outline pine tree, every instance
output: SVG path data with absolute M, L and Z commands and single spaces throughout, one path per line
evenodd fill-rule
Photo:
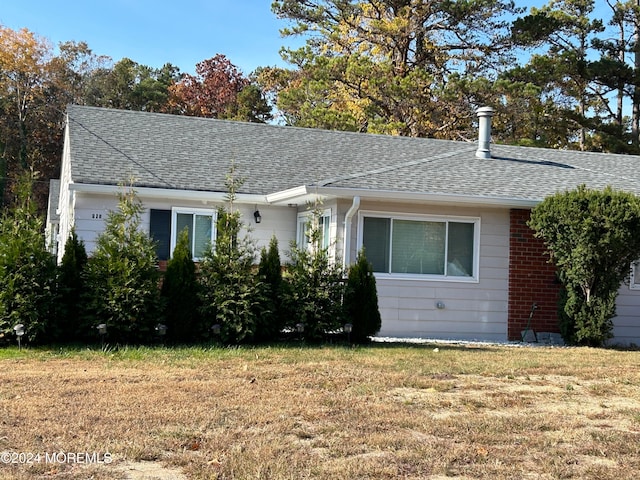
M 359 251 L 356 262 L 349 270 L 344 298 L 344 305 L 346 318 L 352 325 L 351 340 L 357 343 L 366 342 L 370 336 L 377 334 L 381 327 L 381 318 L 378 306 L 376 283 L 372 265 L 366 258 L 364 251 Z
M 168 329 L 168 336 L 177 343 L 190 343 L 201 339 L 204 332 L 200 321 L 199 308 L 198 282 L 195 264 L 189 246 L 188 230 L 184 229 L 179 235 L 177 243 L 172 256 L 167 265 L 167 269 L 163 278 L 161 294 L 165 300 L 165 318 Z
M 302 324 L 304 329 L 304 338 L 310 342 L 318 342 L 324 340 L 329 332 L 335 331 L 341 328 L 343 324 L 343 313 L 341 300 L 343 292 L 343 271 L 340 265 L 332 262 L 329 257 L 329 247 L 322 247 L 320 224 L 321 210 L 317 204 L 313 212 L 308 228 L 309 245 L 298 245 L 294 243 L 290 251 L 290 264 L 287 270 L 288 293 L 286 301 L 292 314 L 288 319 L 288 327 L 295 330 L 298 324 Z
M 216 245 L 210 245 L 201 262 L 201 296 L 203 317 L 220 326 L 220 340 L 225 343 L 235 344 L 254 340 L 256 333 L 258 319 L 265 304 L 264 302 L 262 286 L 254 272 L 255 245 L 248 235 L 241 237 L 241 232 L 243 225 L 240 212 L 235 209 L 236 190 L 242 185 L 242 180 L 234 176 L 233 166 L 227 177 L 227 205 L 218 209 L 216 227 Z
M 150 237 L 140 227 L 143 206 L 131 188 L 119 194 L 118 210 L 108 212 L 104 232 L 98 236 L 96 248 L 87 265 L 88 322 L 84 325 L 87 329 L 99 323 L 107 323 L 108 337 L 111 341 L 129 343 L 145 343 L 151 340 L 155 324 L 161 319 L 159 276 L 154 244 Z
M 274 235 L 270 240 L 269 249 L 263 248 L 261 252 L 261 257 L 258 269 L 258 276 L 263 285 L 266 306 L 262 315 L 258 320 L 256 335 L 256 339 L 260 341 L 276 340 L 285 323 L 285 315 L 283 299 L 285 292 L 285 283 L 283 282 L 282 269 L 277 239 Z
M 15 207 L 3 213 L 0 219 L 0 331 L 6 339 L 13 336 L 13 329 L 16 324 L 24 325 L 26 339 L 31 342 L 43 342 L 51 340 L 49 333 L 50 321 L 53 315 L 56 294 L 55 287 L 55 258 L 46 250 L 43 232 L 43 219 L 36 212 L 36 206 L 31 197 L 33 184 L 32 174 L 26 174 L 20 178 L 17 185 Z
M 65 252 L 58 270 L 59 309 L 57 313 L 54 336 L 58 341 L 71 342 L 86 337 L 80 330 L 80 319 L 84 313 L 83 294 L 85 287 L 84 272 L 88 259 L 84 242 L 78 238 L 77 233 L 73 229 L 65 245 Z

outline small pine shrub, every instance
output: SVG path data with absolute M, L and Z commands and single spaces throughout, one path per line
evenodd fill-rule
M 309 245 L 298 246 L 295 242 L 291 245 L 290 256 L 290 264 L 287 270 L 286 280 L 288 285 L 286 304 L 291 314 L 287 322 L 287 327 L 295 332 L 297 323 L 302 323 L 304 329 L 303 334 L 306 341 L 315 343 L 324 340 L 330 332 L 338 331 L 342 328 L 344 318 L 342 306 L 343 284 L 343 271 L 341 266 L 330 261 L 328 248 L 322 247 L 321 242 L 321 235 L 319 227 L 320 210 L 316 208 L 313 213 L 313 218 L 309 225 L 308 230 Z
M 37 214 L 35 204 L 31 199 L 33 180 L 32 175 L 28 174 L 20 178 L 17 186 L 15 207 L 4 212 L 0 218 L 0 337 L 7 339 L 14 339 L 14 325 L 19 324 L 25 325 L 25 340 L 32 343 L 42 343 L 51 341 L 50 328 L 50 320 L 54 317 L 57 293 L 55 284 L 56 270 L 55 259 L 46 249 L 43 233 L 43 219 Z
M 84 242 L 79 239 L 74 229 L 65 244 L 65 252 L 58 270 L 59 309 L 57 313 L 54 337 L 58 342 L 73 342 L 82 339 L 79 319 L 83 316 L 84 306 L 82 301 L 85 288 L 84 273 L 88 258 Z
M 109 342 L 128 343 L 147 343 L 153 340 L 155 325 L 160 322 L 161 306 L 159 279 L 154 242 L 140 227 L 143 206 L 132 189 L 119 194 L 118 210 L 108 212 L 103 233 L 98 236 L 96 248 L 86 267 L 87 305 L 87 315 L 84 326 L 86 331 L 93 329 L 98 324 L 103 323 L 107 324 L 107 334 Z
M 259 317 L 265 305 L 262 286 L 254 272 L 255 247 L 249 236 L 240 237 L 242 227 L 241 216 L 234 206 L 236 189 L 242 184 L 242 180 L 234 177 L 233 167 L 227 178 L 228 200 L 227 206 L 218 209 L 216 239 L 215 245 L 210 245 L 202 260 L 200 268 L 201 296 L 203 318 L 211 326 L 216 324 L 220 326 L 219 340 L 228 344 L 244 343 L 254 341 Z
M 262 315 L 258 319 L 256 331 L 256 341 L 272 341 L 277 339 L 286 322 L 283 300 L 285 293 L 285 283 L 283 282 L 282 269 L 277 240 L 275 236 L 271 238 L 269 249 L 262 248 L 260 262 L 258 268 L 258 278 L 262 283 L 265 300 L 265 304 Z
M 364 251 L 360 251 L 357 256 L 356 263 L 350 267 L 348 274 L 344 297 L 344 305 L 346 321 L 352 324 L 351 341 L 358 343 L 363 343 L 369 340 L 370 336 L 377 334 L 381 327 L 381 318 L 378 305 L 376 282 L 371 263 L 366 259 Z
M 204 338 L 206 331 L 201 324 L 199 312 L 199 286 L 196 269 L 190 249 L 187 228 L 180 233 L 172 257 L 168 262 L 162 285 L 161 294 L 164 299 L 165 312 L 164 316 L 167 328 L 167 335 L 174 343 L 192 343 Z

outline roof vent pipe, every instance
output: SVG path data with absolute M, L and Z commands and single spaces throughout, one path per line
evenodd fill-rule
M 481 107 L 476 111 L 479 122 L 479 133 L 478 148 L 476 152 L 476 158 L 491 158 L 490 148 L 491 134 L 491 121 L 494 111 L 491 107 Z

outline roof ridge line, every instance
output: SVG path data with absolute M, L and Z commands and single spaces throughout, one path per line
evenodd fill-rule
M 606 170 L 601 172 L 590 168 L 586 168 L 582 166 L 571 165 L 573 168 L 591 173 L 599 175 L 603 175 L 614 178 L 619 179 L 624 179 L 624 180 L 633 182 L 636 180 L 632 177 L 628 177 L 623 175 L 615 175 Z M 629 155 L 630 158 L 634 155 Z
M 341 177 L 335 177 L 323 180 L 317 183 L 317 186 L 323 187 L 339 181 L 352 180 L 350 179 L 361 178 L 370 175 L 389 172 L 395 170 L 412 166 L 419 165 L 454 156 L 463 153 L 475 151 L 478 147 L 474 146 L 473 148 L 465 148 L 418 160 L 414 160 L 397 165 L 392 165 L 383 167 L 368 171 L 346 175 Z

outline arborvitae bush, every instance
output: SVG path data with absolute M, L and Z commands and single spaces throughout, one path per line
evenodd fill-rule
M 4 212 L 0 218 L 0 334 L 5 340 L 14 338 L 14 325 L 23 323 L 25 330 L 24 340 L 35 343 L 47 342 L 51 340 L 49 329 L 50 321 L 54 316 L 56 293 L 55 283 L 56 271 L 55 258 L 46 250 L 43 232 L 43 219 L 37 214 L 35 203 L 31 201 L 31 196 L 33 181 L 31 175 L 26 175 L 19 180 L 16 190 L 16 206 Z
M 84 273 L 88 258 L 84 242 L 78 238 L 77 233 L 73 230 L 66 242 L 63 258 L 58 270 L 59 307 L 56 318 L 57 319 L 53 335 L 56 340 L 62 342 L 73 342 L 87 337 L 86 333 L 82 335 L 80 319 L 84 313 L 84 306 L 82 301 L 85 288 Z
M 330 261 L 328 248 L 322 246 L 321 235 L 319 225 L 320 211 L 317 207 L 313 213 L 308 229 L 309 245 L 302 245 L 292 244 L 290 254 L 290 264 L 286 272 L 286 280 L 289 285 L 286 302 L 291 312 L 287 326 L 295 331 L 297 323 L 302 323 L 304 329 L 303 336 L 308 342 L 319 342 L 325 339 L 328 333 L 342 329 L 344 318 L 342 306 L 343 282 L 343 271 L 340 265 Z
M 354 264 L 349 268 L 344 297 L 344 305 L 346 321 L 352 324 L 351 340 L 357 343 L 364 343 L 372 336 L 378 333 L 381 327 L 381 318 L 379 310 L 376 283 L 372 265 L 366 258 L 364 252 L 360 251 Z
M 547 198 L 532 210 L 529 226 L 546 242 L 551 261 L 558 267 L 558 277 L 564 289 L 561 299 L 561 331 L 566 342 L 596 346 L 601 345 L 612 336 L 612 319 L 616 313 L 616 298 L 621 284 L 629 275 L 631 263 L 640 257 L 640 197 L 625 192 L 615 191 L 608 187 L 603 190 L 590 190 L 582 186 L 575 190 L 556 194 Z
M 256 334 L 256 340 L 263 341 L 276 340 L 284 326 L 286 320 L 283 300 L 286 285 L 283 281 L 282 268 L 279 252 L 277 239 L 274 235 L 270 240 L 269 249 L 263 248 L 261 252 L 261 257 L 258 269 L 258 277 L 264 287 L 265 307 L 263 313 L 258 319 Z
M 102 323 L 107 324 L 107 340 L 111 342 L 130 343 L 146 343 L 153 340 L 155 325 L 161 321 L 161 304 L 158 269 L 154 243 L 145 231 L 140 228 L 143 207 L 133 190 L 129 189 L 119 195 L 119 205 L 117 210 L 108 212 L 104 231 L 98 236 L 96 248 L 86 267 L 87 303 L 88 316 L 85 325 L 86 331 Z
M 233 178 L 233 168 L 227 178 L 228 200 L 227 207 L 218 208 L 216 240 L 215 245 L 211 245 L 203 257 L 200 267 L 201 294 L 203 319 L 210 325 L 220 325 L 219 341 L 231 344 L 254 341 L 258 320 L 265 305 L 262 286 L 254 272 L 255 247 L 248 235 L 240 237 L 242 226 L 241 215 L 234 205 L 236 189 L 242 184 L 241 180 Z
M 196 269 L 189 244 L 188 230 L 184 229 L 179 235 L 172 257 L 168 262 L 162 283 L 161 294 L 165 301 L 165 320 L 167 328 L 167 337 L 177 343 L 192 343 L 203 339 L 207 333 L 200 322 L 199 301 L 199 286 Z

